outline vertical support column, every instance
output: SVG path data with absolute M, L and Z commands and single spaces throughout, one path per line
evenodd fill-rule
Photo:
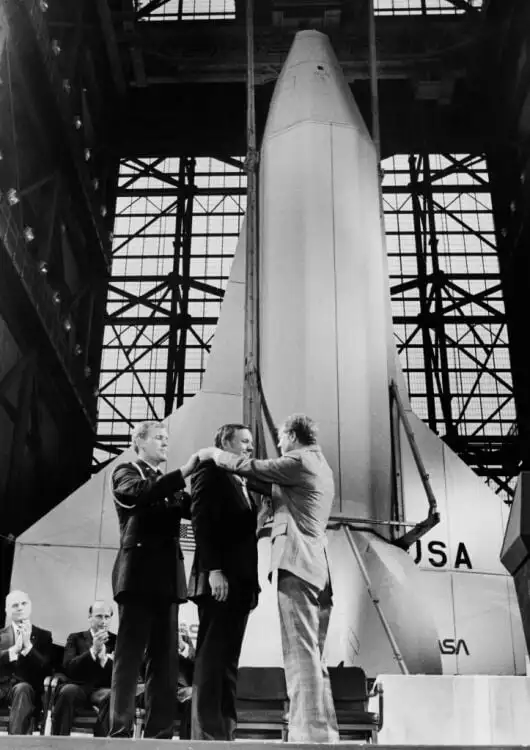
M 417 164 L 415 155 L 409 155 L 409 165 L 411 180 L 411 188 L 416 254 L 418 273 L 418 287 L 420 303 L 421 328 L 424 358 L 428 419 L 430 429 L 436 432 L 436 408 L 433 365 L 434 355 L 428 322 L 429 314 L 429 300 L 427 291 L 428 281 L 426 258 L 426 250 L 424 241 L 425 227 L 425 214 L 420 201 L 419 171 L 423 157 L 419 155 Z
M 246 289 L 245 312 L 245 362 L 243 404 L 243 420 L 250 428 L 254 436 L 257 452 L 259 453 L 259 438 L 261 417 L 257 381 L 259 370 L 259 275 L 258 236 L 258 202 L 257 198 L 258 180 L 257 162 L 258 158 L 256 136 L 255 111 L 254 55 L 253 0 L 247 0 L 246 11 L 247 57 L 247 208 L 246 217 Z
M 177 407 L 181 406 L 184 401 L 186 350 L 189 316 L 188 312 L 193 204 L 193 189 L 195 174 L 195 158 L 181 157 L 178 176 L 179 192 L 177 203 L 173 271 L 171 275 L 171 302 L 170 325 L 168 340 L 168 354 L 166 376 L 166 385 L 164 397 L 164 416 L 168 416 L 175 409 L 175 398 Z
M 423 155 L 424 176 L 423 183 L 427 212 L 429 243 L 433 272 L 433 282 L 435 306 L 435 321 L 436 343 L 439 360 L 436 374 L 441 373 L 441 386 L 439 392 L 447 437 L 453 438 L 457 437 L 457 432 L 452 415 L 451 400 L 451 389 L 448 369 L 449 367 L 443 317 L 443 303 L 441 291 L 442 279 L 439 265 L 437 232 L 433 198 L 432 179 L 429 154 L 425 151 Z
M 530 183 L 524 178 L 525 168 L 520 154 L 512 146 L 506 145 L 486 154 L 491 186 L 492 204 L 501 281 L 506 314 L 510 360 L 516 409 L 516 421 L 518 436 L 518 448 L 513 458 L 513 474 L 530 469 L 530 367 L 528 363 L 528 299 L 530 291 L 530 256 L 528 250 L 530 243 Z M 530 175 L 530 166 L 525 172 Z
M 188 310 L 191 273 L 190 272 L 192 227 L 193 215 L 193 190 L 195 174 L 195 159 L 191 158 L 185 160 L 186 181 L 184 214 L 182 219 L 181 228 L 180 278 L 181 282 L 180 308 L 182 321 L 179 329 L 178 350 L 178 370 L 176 374 L 176 406 L 180 407 L 184 400 L 185 387 L 186 355 L 187 338 L 190 318 Z

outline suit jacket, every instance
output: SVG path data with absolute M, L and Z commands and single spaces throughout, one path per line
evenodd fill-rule
M 76 632 L 69 635 L 66 643 L 63 660 L 63 670 L 70 681 L 94 690 L 101 687 L 111 687 L 113 660 L 109 658 L 103 667 L 98 659 L 94 660 L 90 652 L 93 642 L 92 633 L 88 631 Z M 109 632 L 106 647 L 107 653 L 112 654 L 115 648 L 116 635 Z
M 238 457 L 225 451 L 220 452 L 217 464 L 226 470 L 272 483 L 273 524 L 271 534 L 271 552 L 270 575 L 274 570 L 282 569 L 292 573 L 321 589 L 325 587 L 329 579 L 329 569 L 327 555 L 326 527 L 331 511 L 334 494 L 334 484 L 332 471 L 318 445 L 312 445 L 291 451 L 276 459 L 263 460 Z
M 190 518 L 190 496 L 183 490 L 185 482 L 179 469 L 164 475 L 158 472 L 142 460 L 118 465 L 111 476 L 112 490 L 120 526 L 120 546 L 112 572 L 113 596 L 118 603 L 124 595 L 140 596 L 153 600 L 186 601 L 186 579 L 179 539 L 181 518 Z
M 207 461 L 192 475 L 191 486 L 192 503 L 191 508 L 191 517 L 196 546 L 188 590 L 189 597 L 194 599 L 211 593 L 208 578 L 209 571 L 220 569 L 229 581 L 229 596 L 240 598 L 243 605 L 252 607 L 256 605 L 259 591 L 257 545 L 257 509 L 254 499 L 249 493 L 250 505 L 246 498 L 241 482 L 235 477 L 217 467 L 213 461 Z
M 39 628 L 33 625 L 31 632 L 30 639 L 33 646 L 26 656 L 19 654 L 15 661 L 9 661 L 9 649 L 15 642 L 13 628 L 11 624 L 0 630 L 0 684 L 15 684 L 21 682 L 29 682 L 39 694 L 42 689 L 44 677 L 51 673 L 52 651 L 52 635 L 50 631 Z

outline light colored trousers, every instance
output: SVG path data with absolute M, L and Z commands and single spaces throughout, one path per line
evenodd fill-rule
M 327 667 L 323 659 L 323 652 L 332 606 L 329 586 L 322 591 L 299 577 L 281 569 L 278 574 L 278 599 L 284 666 L 288 696 L 290 700 L 288 742 L 299 742 L 335 743 L 340 740 Z

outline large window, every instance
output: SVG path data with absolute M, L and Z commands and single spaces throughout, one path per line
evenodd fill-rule
M 153 0 L 136 0 L 136 6 L 142 20 L 156 21 L 199 20 L 226 20 L 235 19 L 235 0 L 159 0 L 153 4 Z M 483 0 L 374 0 L 375 12 L 382 15 L 401 15 L 454 14 L 466 12 L 466 8 L 481 9 Z
M 374 0 L 375 12 L 382 15 L 424 15 L 437 14 L 439 15 L 463 13 L 469 8 L 479 10 L 482 6 L 482 0 Z
M 103 461 L 127 445 L 131 424 L 138 420 L 163 418 L 199 389 L 239 233 L 246 197 L 246 178 L 240 158 L 221 161 L 209 158 L 187 159 L 124 159 L 121 164 L 113 247 L 113 271 L 109 290 L 99 398 L 98 442 L 94 460 Z
M 162 0 L 154 3 L 150 0 L 137 0 L 137 10 L 146 14 L 140 16 L 141 20 L 160 21 L 213 20 L 235 19 L 235 0 Z

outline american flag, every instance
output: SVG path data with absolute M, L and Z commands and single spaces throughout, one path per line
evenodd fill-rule
M 193 552 L 195 549 L 195 541 L 193 532 L 191 524 L 189 521 L 181 521 L 180 528 L 180 544 L 182 551 Z

